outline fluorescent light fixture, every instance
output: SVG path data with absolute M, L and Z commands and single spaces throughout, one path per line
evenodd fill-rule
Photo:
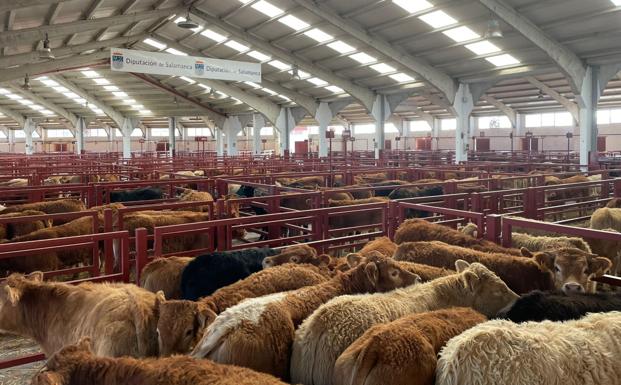
M 149 109 L 145 109 L 143 110 L 139 110 L 139 114 L 144 115 L 148 115 L 152 114 L 152 111 L 148 110 Z
M 326 45 L 339 53 L 344 54 L 356 51 L 356 48 L 340 40 L 337 40 Z
M 249 50 L 249 47 L 242 44 L 234 40 L 230 40 L 223 44 L 239 52 L 245 52 Z
M 89 109 L 94 110 L 99 110 L 99 107 L 97 105 L 93 104 L 89 104 Z
M 399 73 L 395 74 L 389 75 L 389 77 L 396 81 L 401 83 L 406 82 L 410 82 L 415 80 L 414 78 L 404 73 Z
M 82 98 L 75 98 L 72 100 L 78 104 L 84 105 L 87 101 L 86 99 Z
M 20 104 L 28 106 L 28 105 L 32 105 L 35 103 L 29 100 L 23 99 L 20 100 L 17 100 Z
M 321 79 L 314 77 L 306 80 L 309 82 L 316 85 L 317 86 L 325 86 L 329 83 Z
M 271 95 L 277 95 L 277 92 L 274 91 L 268 88 L 263 88 L 262 90 L 267 93 Z
M 41 110 L 41 112 L 42 114 L 52 116 L 56 114 L 54 112 L 47 109 L 45 109 Z
M 171 54 L 181 56 L 188 56 L 186 53 L 176 49 L 172 48 L 167 48 L 165 51 Z
M 521 62 L 509 54 L 502 54 L 504 55 L 500 55 L 486 58 L 487 61 L 498 67 L 518 64 Z
M 410 13 L 413 13 L 422 11 L 433 7 L 433 5 L 428 2 L 424 0 L 393 0 L 393 3 L 401 7 Z
M 331 86 L 323 87 L 326 89 L 334 93 L 338 93 L 337 94 L 345 92 L 342 88 L 333 85 Z
M 95 71 L 89 70 L 83 70 L 85 71 L 81 71 L 83 75 L 89 78 L 96 78 L 101 76 Z
M 371 67 L 371 68 L 380 73 L 383 74 L 391 72 L 395 72 L 396 70 L 395 68 L 391 66 L 384 63 L 380 63 L 369 66 Z
M 377 59 L 363 52 L 359 52 L 348 56 L 351 58 L 357 61 L 362 64 L 367 64 L 378 61 L 377 60 Z
M 144 43 L 160 50 L 166 49 L 167 45 L 156 40 L 149 38 L 143 40 Z
M 291 101 L 291 99 L 283 95 L 278 95 L 278 97 L 287 101 Z
M 203 88 L 208 91 L 211 91 L 211 88 L 203 84 L 199 83 L 198 86 Z
M 110 85 L 111 83 L 107 79 L 103 78 L 97 78 L 92 80 L 99 85 Z
M 131 108 L 138 110 L 143 110 L 146 108 L 143 105 L 139 104 L 134 104 L 130 106 L 132 107 Z
M 304 29 L 309 27 L 309 24 L 296 17 L 292 15 L 288 15 L 279 19 L 278 21 L 284 24 L 297 31 Z
M 122 102 L 125 104 L 137 104 L 137 101 L 134 99 L 124 99 Z
M 260 0 L 260 1 L 252 5 L 252 9 L 253 8 L 266 15 L 271 18 L 275 17 L 285 12 L 281 9 L 264 0 Z
M 226 98 L 227 96 L 228 98 L 228 95 L 220 91 L 216 91 L 216 93 Z
M 7 96 L 7 97 L 13 100 L 20 100 L 25 99 L 22 96 L 10 93 L 5 95 Z
M 36 111 L 39 111 L 45 109 L 42 106 L 38 105 L 34 104 L 36 105 L 31 105 L 30 108 Z
M 273 60 L 272 62 L 271 60 L 268 64 L 278 69 L 282 70 L 286 70 L 291 69 L 291 65 L 288 64 L 278 60 Z
M 484 55 L 501 51 L 501 49 L 487 40 L 465 45 L 466 48 L 478 55 Z
M 420 16 L 418 18 L 428 24 L 434 28 L 439 28 L 447 26 L 453 24 L 457 23 L 457 20 L 453 18 L 441 10 L 433 12 Z
M 69 89 L 63 86 L 54 86 L 53 89 L 58 92 L 61 93 L 69 92 Z
M 219 43 L 224 41 L 227 40 L 227 37 L 221 34 L 210 29 L 206 29 L 200 33 L 202 35 L 206 37 Z
M 119 91 L 119 88 L 116 86 L 112 85 L 108 85 L 103 87 L 106 91 Z
M 42 79 L 39 79 L 42 83 L 49 87 L 60 86 L 58 85 L 60 84 L 55 81 L 50 79 L 45 78 L 47 79 L 40 80 Z
M 266 61 L 271 59 L 271 57 L 262 53 L 258 51 L 254 51 L 254 50 L 247 53 L 246 54 L 262 62 Z
M 334 39 L 334 37 L 328 34 L 317 28 L 312 29 L 304 33 L 307 36 L 321 43 L 327 41 Z
M 196 83 L 196 81 L 190 78 L 183 76 L 179 77 L 179 79 L 186 81 L 188 83 L 192 84 Z
M 64 95 L 68 98 L 72 99 L 76 98 L 80 98 L 78 97 L 80 96 L 75 93 L 71 92 L 67 92 L 62 94 Z
M 10 94 L 11 92 L 3 88 L 0 88 L 0 94 L 5 95 Z
M 442 32 L 447 36 L 456 42 L 462 42 L 466 41 L 480 38 L 481 36 L 473 31 L 469 27 L 463 26 L 455 28 Z
M 262 88 L 261 86 L 253 82 L 247 81 L 242 82 L 256 89 L 258 89 Z
M 112 92 L 116 97 L 123 98 L 127 98 L 128 96 L 128 94 L 124 92 L 120 91 L 116 91 L 118 92 Z

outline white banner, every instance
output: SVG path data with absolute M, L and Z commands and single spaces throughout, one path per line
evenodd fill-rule
M 237 81 L 261 82 L 261 63 L 255 63 L 205 58 L 201 57 L 183 56 L 155 52 L 111 48 L 111 70 L 116 71 L 190 77 Z

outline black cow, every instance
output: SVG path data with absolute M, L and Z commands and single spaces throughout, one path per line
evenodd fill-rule
M 195 301 L 202 297 L 210 295 L 218 289 L 245 278 L 254 273 L 262 269 L 262 261 L 266 257 L 278 254 L 279 251 L 269 248 L 253 248 L 244 250 L 232 251 L 216 252 L 200 256 L 191 261 L 184 269 L 182 273 L 181 284 L 182 299 Z
M 146 187 L 133 190 L 126 190 L 114 191 L 110 192 L 110 203 L 121 202 L 141 201 L 150 200 L 163 199 L 163 191 L 159 188 L 149 187 Z
M 555 321 L 562 321 L 578 319 L 591 312 L 602 312 L 617 311 L 621 310 L 621 294 L 613 293 L 577 293 L 568 295 L 562 292 L 548 292 L 534 291 L 524 295 L 519 299 L 507 310 L 498 315 L 501 318 L 505 318 L 515 322 L 538 321 L 548 320 Z
M 392 186 L 408 184 L 411 182 L 409 182 L 397 180 L 389 180 L 387 181 L 372 183 L 369 185 L 376 187 Z M 388 196 L 392 193 L 398 189 L 398 187 L 397 187 L 393 189 L 388 189 L 376 190 L 375 192 L 375 196 Z
M 404 199 L 420 197 L 436 196 L 443 195 L 444 191 L 442 186 L 436 186 L 432 187 L 427 187 L 422 189 L 414 188 L 403 188 L 394 190 L 389 196 L 389 199 L 393 200 L 400 199 Z M 429 212 L 411 209 L 407 209 L 405 215 L 406 213 L 406 218 L 425 218 L 430 216 Z

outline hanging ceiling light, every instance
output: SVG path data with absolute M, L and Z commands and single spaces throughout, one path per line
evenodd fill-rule
M 38 51 L 39 53 L 39 58 L 42 59 L 55 59 L 55 57 L 52 53 L 50 46 L 50 42 L 48 37 L 48 33 L 45 34 L 45 39 L 43 42 L 43 48 Z
M 177 22 L 177 26 L 184 29 L 194 29 L 199 27 L 199 25 L 195 22 L 193 22 L 190 18 L 190 8 L 188 8 L 188 11 L 185 20 Z
M 299 69 L 297 65 L 294 65 L 292 69 L 292 75 L 293 79 L 297 80 L 301 80 L 301 78 L 299 74 Z
M 27 73 L 24 79 L 24 84 L 20 87 L 25 90 L 30 90 L 31 88 L 29 76 Z
M 539 100 L 544 99 L 544 94 L 542 90 L 539 90 L 538 96 L 537 97 Z
M 503 33 L 500 27 L 500 22 L 496 19 L 493 18 L 488 21 L 488 28 L 485 34 L 485 38 L 490 39 L 498 39 L 503 37 Z
M 208 93 L 209 97 L 214 97 L 215 95 L 215 91 L 212 87 Z

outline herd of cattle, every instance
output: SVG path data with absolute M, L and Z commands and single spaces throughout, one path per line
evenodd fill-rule
M 305 385 L 482 384 L 617 384 L 621 375 L 621 346 L 621 294 L 599 291 L 592 279 L 611 270 L 611 260 L 591 253 L 589 244 L 578 238 L 533 237 L 522 233 L 519 248 L 506 248 L 467 234 L 474 229 L 454 230 L 419 218 L 402 222 L 392 241 L 384 236 L 368 243 L 359 251 L 340 258 L 321 254 L 303 243 L 278 250 L 268 248 L 210 253 L 195 258 L 179 257 L 156 259 L 142 270 L 140 286 L 120 283 L 85 283 L 78 285 L 45 281 L 40 273 L 12 274 L 0 285 L 0 330 L 34 339 L 49 358 L 45 366 L 32 380 L 35 385 L 106 384 L 301 384 Z

